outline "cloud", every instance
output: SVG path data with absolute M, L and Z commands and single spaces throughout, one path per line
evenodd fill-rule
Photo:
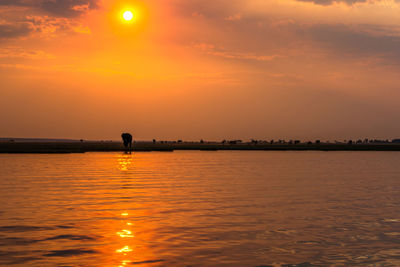
M 97 0 L 46 0 L 42 2 L 41 7 L 43 10 L 52 15 L 62 17 L 75 17 L 87 12 L 98 7 L 98 3 Z
M 266 61 L 271 61 L 275 59 L 284 56 L 278 55 L 259 55 L 251 53 L 245 52 L 237 52 L 229 51 L 225 49 L 222 47 L 217 47 L 213 45 L 209 44 L 201 43 L 199 44 L 195 44 L 194 47 L 200 50 L 204 53 L 209 55 L 235 60 L 245 60 Z
M 225 18 L 225 20 L 230 21 L 240 21 L 242 19 L 242 15 L 239 13 L 238 13 L 234 15 L 231 15 Z
M 223 19 L 237 13 L 237 10 L 240 10 L 240 6 L 243 6 L 244 0 L 221 0 L 213 1 L 211 5 L 210 2 L 202 0 L 193 0 L 189 1 L 175 0 L 171 0 L 170 4 L 171 4 L 178 10 L 180 14 L 185 15 L 200 14 L 205 17 L 210 18 L 221 18 Z
M 335 3 L 344 3 L 348 5 L 354 5 L 360 3 L 375 3 L 382 2 L 385 4 L 389 4 L 390 1 L 384 0 L 298 0 L 296 1 L 306 2 L 310 2 L 315 4 L 318 5 L 326 6 L 331 5 Z M 394 0 L 392 1 L 396 3 L 400 2 L 400 0 Z
M 31 13 L 35 13 L 39 12 L 44 13 L 50 16 L 71 18 L 79 16 L 99 7 L 99 0 L 0 0 L 0 6 L 11 7 L 15 6 L 22 7 L 26 7 L 30 9 Z
M 9 46 L 11 47 L 7 47 L 1 48 L 0 46 L 0 60 L 1 58 L 28 59 L 36 60 L 45 59 L 50 59 L 54 58 L 54 56 L 41 50 L 31 50 L 33 49 L 28 50 L 21 47 Z
M 364 3 L 368 1 L 364 0 L 296 0 L 298 1 L 307 2 L 311 2 L 318 5 L 330 5 L 336 2 L 345 3 L 349 5 L 352 5 L 358 3 Z
M 9 39 L 23 37 L 28 35 L 32 32 L 32 28 L 30 27 L 29 23 L 19 23 L 13 24 L 7 23 L 5 24 L 0 24 L 0 40 L 3 39 Z
M 384 16 L 392 16 L 387 6 L 381 8 L 381 1 L 347 0 L 342 2 L 351 5 L 357 3 L 368 2 L 368 5 L 359 5 L 349 8 L 345 8 L 338 6 L 327 7 L 304 5 L 300 5 L 294 1 L 287 1 L 286 6 L 275 0 L 270 1 L 257 0 L 241 1 L 233 0 L 232 4 L 225 8 L 226 0 L 216 0 L 214 5 L 210 5 L 203 1 L 192 0 L 181 3 L 179 11 L 181 16 L 187 16 L 191 14 L 202 14 L 193 17 L 190 21 L 191 25 L 190 29 L 195 28 L 199 29 L 194 33 L 188 31 L 180 35 L 181 39 L 205 54 L 228 60 L 236 60 L 246 64 L 251 61 L 254 66 L 268 68 L 275 66 L 281 66 L 283 61 L 289 65 L 304 63 L 304 65 L 314 60 L 333 60 L 337 65 L 342 63 L 335 62 L 340 58 L 342 62 L 347 62 L 351 64 L 363 64 L 376 67 L 380 66 L 395 65 L 400 67 L 400 24 L 394 20 L 383 20 Z M 309 13 L 320 10 L 319 18 L 315 19 L 309 19 Z M 332 4 L 333 0 L 314 1 L 320 4 Z M 273 8 L 272 2 L 280 5 Z
M 45 16 L 29 16 L 24 20 L 32 25 L 31 26 L 34 30 L 37 35 L 46 38 L 54 36 L 57 32 L 64 31 L 74 31 L 74 28 L 79 26 L 79 22 L 70 19 Z
M 35 37 L 47 38 L 56 36 L 58 32 L 75 32 L 85 34 L 89 34 L 90 30 L 83 22 L 80 16 L 94 9 L 98 8 L 98 0 L 0 0 L 0 40 L 11 39 L 19 39 L 26 36 L 31 35 Z
M 318 25 L 313 25 L 306 29 L 306 34 L 319 45 L 347 57 L 374 57 L 379 58 L 399 64 L 400 54 L 400 35 L 395 30 L 390 28 L 371 25 L 357 25 L 353 26 L 338 24 L 331 25 L 323 24 Z M 376 34 L 376 28 L 381 29 Z M 375 29 L 374 32 L 370 29 Z
M 32 1 L 28 0 L 0 0 L 0 6 L 30 6 L 32 5 Z

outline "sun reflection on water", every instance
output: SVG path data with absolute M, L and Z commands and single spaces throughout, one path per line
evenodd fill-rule
M 130 166 L 131 166 L 133 159 L 133 155 L 131 154 L 123 154 L 125 155 L 121 155 L 118 159 L 118 169 L 122 171 L 128 171 Z
M 119 267 L 125 266 L 129 263 L 131 263 L 131 260 L 126 259 L 125 257 L 127 257 L 130 252 L 133 252 L 133 248 L 129 245 L 127 244 L 131 244 L 130 242 L 125 239 L 130 239 L 135 237 L 130 229 L 123 229 L 115 233 L 119 236 L 119 237 L 126 241 L 123 242 L 125 246 L 121 248 L 116 250 L 117 255 L 118 254 L 122 254 L 123 255 L 125 259 L 122 259 L 121 263 Z M 130 221 L 125 221 L 125 218 L 130 215 L 129 214 L 128 212 L 122 212 L 121 215 L 124 219 L 125 222 L 127 226 L 131 226 L 133 225 Z
M 131 263 L 131 261 L 129 260 L 124 260 L 120 263 L 122 264 L 118 266 L 121 267 L 126 266 L 126 265 Z
M 127 230 L 123 229 L 125 230 L 120 231 L 122 232 L 117 232 L 117 236 L 118 235 L 122 238 L 133 238 L 134 236 L 131 231 Z
M 134 251 L 128 246 L 126 246 L 120 249 L 117 249 L 116 252 L 119 253 L 126 253 Z

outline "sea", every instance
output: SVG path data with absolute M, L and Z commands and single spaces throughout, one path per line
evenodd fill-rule
M 171 152 L 55 154 L 0 154 L 0 266 L 116 266 L 241 266 L 258 267 L 277 266 L 282 267 L 331 266 L 400 266 L 400 152 L 245 151 L 177 151 Z

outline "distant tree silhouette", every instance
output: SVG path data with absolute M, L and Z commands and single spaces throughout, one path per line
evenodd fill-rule
M 131 134 L 127 133 L 123 133 L 122 135 L 121 133 L 121 137 L 123 141 L 124 146 L 126 150 L 126 152 L 127 152 L 131 153 L 132 149 L 132 139 L 133 139 Z

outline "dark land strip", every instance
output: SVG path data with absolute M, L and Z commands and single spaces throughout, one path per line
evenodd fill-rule
M 176 150 L 193 150 L 210 151 L 227 150 L 250 151 L 400 151 L 400 143 L 370 143 L 366 144 L 330 143 L 300 143 L 296 144 L 282 143 L 273 143 L 275 144 L 266 143 L 252 144 L 254 143 L 225 144 L 214 142 L 183 142 L 179 143 L 171 142 L 158 143 L 148 142 L 134 142 L 132 151 L 139 152 L 163 151 L 168 152 Z M 97 152 L 112 152 L 125 151 L 124 145 L 120 142 L 103 141 L 105 142 L 83 141 L 85 142 L 0 142 L 0 153 L 74 153 Z

